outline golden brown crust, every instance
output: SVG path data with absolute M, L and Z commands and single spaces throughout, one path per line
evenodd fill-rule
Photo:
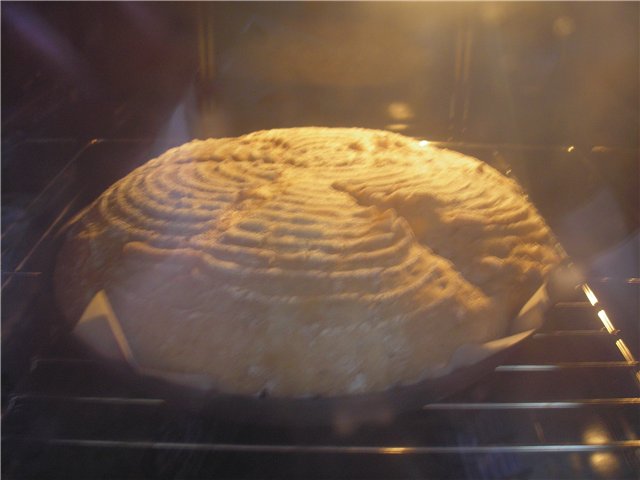
M 381 391 L 397 384 L 410 384 L 434 374 L 461 344 L 487 341 L 504 335 L 509 320 L 558 259 L 549 230 L 514 182 L 477 160 L 456 153 L 428 147 L 404 136 L 371 130 L 312 128 L 261 131 L 243 137 L 191 142 L 145 164 L 114 185 L 76 219 L 60 256 L 56 277 L 59 302 L 70 317 L 75 319 L 98 289 L 106 289 L 138 361 L 151 369 L 209 374 L 224 392 L 251 394 L 266 389 L 279 396 L 332 395 Z

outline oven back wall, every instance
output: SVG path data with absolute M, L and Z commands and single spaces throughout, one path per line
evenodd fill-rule
M 172 133 L 186 137 L 232 135 L 263 128 L 308 125 L 386 127 L 434 139 L 482 142 L 638 147 L 639 4 L 632 2 L 538 3 L 434 3 L 214 2 L 209 4 L 136 2 L 2 2 L 3 126 L 5 135 L 13 132 L 95 136 L 114 135 L 134 136 Z

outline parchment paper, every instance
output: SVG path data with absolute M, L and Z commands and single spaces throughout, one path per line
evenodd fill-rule
M 137 374 L 158 378 L 175 384 L 206 391 L 215 391 L 215 381 L 205 374 L 191 373 L 179 373 L 149 369 L 140 364 L 131 348 L 118 319 L 112 308 L 106 292 L 102 289 L 92 299 L 73 331 L 75 336 L 101 356 L 109 360 L 127 363 Z M 458 348 L 454 353 L 449 364 L 429 371 L 429 378 L 439 378 L 449 374 L 459 368 L 475 364 L 517 344 L 542 325 L 545 312 L 549 306 L 550 301 L 545 284 L 537 290 L 510 324 L 509 335 L 486 343 L 478 344 L 466 344 Z

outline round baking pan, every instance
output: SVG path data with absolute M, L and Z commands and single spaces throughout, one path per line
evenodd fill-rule
M 528 338 L 536 331 L 530 330 L 511 337 L 498 349 L 494 349 L 488 357 L 454 369 L 449 373 L 406 386 L 398 386 L 381 392 L 330 397 L 314 397 L 294 398 L 278 397 L 262 394 L 253 396 L 226 394 L 177 383 L 157 375 L 144 374 L 124 360 L 107 359 L 97 353 L 78 339 L 73 340 L 89 357 L 100 357 L 106 362 L 116 379 L 147 395 L 164 400 L 171 406 L 231 421 L 256 425 L 305 426 L 334 425 L 342 429 L 364 424 L 385 424 L 391 422 L 397 415 L 418 410 L 424 405 L 442 400 L 470 386 L 488 375 Z
M 185 390 L 164 380 L 150 377 L 143 377 L 144 384 L 149 390 L 160 394 L 171 403 L 234 421 L 265 425 L 294 425 L 299 426 L 332 425 L 346 429 L 361 424 L 386 424 L 392 422 L 397 415 L 419 410 L 426 404 L 440 401 L 474 384 L 493 372 L 533 331 L 530 331 L 516 342 L 485 359 L 471 365 L 458 368 L 450 373 L 438 378 L 425 380 L 412 385 L 395 387 L 383 392 L 330 397 L 290 398 L 273 397 L 266 395 L 252 396 L 230 395 L 203 392 L 192 389 Z M 134 381 L 136 374 L 130 370 L 134 376 L 130 379 Z
M 553 304 L 560 286 L 571 284 L 575 287 L 576 276 L 565 266 L 561 266 L 550 275 L 547 282 L 536 291 L 510 324 L 510 330 L 505 337 L 480 345 L 464 345 L 454 352 L 449 365 L 438 373 L 416 384 L 395 387 L 381 392 L 330 397 L 285 398 L 264 394 L 251 396 L 220 393 L 201 380 L 204 376 L 178 374 L 144 369 L 137 365 L 128 348 L 122 334 L 113 336 L 124 343 L 112 348 L 107 355 L 103 355 L 117 377 L 150 395 L 166 400 L 169 404 L 234 421 L 268 425 L 312 425 L 380 423 L 391 422 L 396 415 L 417 410 L 426 404 L 440 401 L 470 386 L 492 372 L 499 365 L 543 324 L 545 311 Z M 93 314 L 95 318 L 112 316 L 109 322 L 101 320 L 103 325 L 117 323 L 105 295 L 105 303 L 97 302 Z M 101 356 L 77 337 L 77 341 L 90 356 Z

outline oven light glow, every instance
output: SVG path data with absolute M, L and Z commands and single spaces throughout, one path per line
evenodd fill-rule
M 414 117 L 414 113 L 411 107 L 408 103 L 404 102 L 396 101 L 398 102 L 393 102 L 388 105 L 387 111 L 390 117 L 395 120 L 402 121 L 410 120 Z
M 592 469 L 596 471 L 604 477 L 613 478 L 616 472 L 619 468 L 619 462 L 616 456 L 609 452 L 596 452 L 590 455 L 589 459 Z M 584 431 L 582 436 L 584 443 L 592 445 L 604 445 L 612 442 L 612 437 L 605 425 L 598 421 L 589 425 Z
M 387 454 L 402 454 L 408 451 L 408 449 L 404 447 L 387 447 L 382 449 L 382 453 Z
M 409 126 L 408 124 L 402 123 L 393 123 L 395 124 L 390 124 L 385 126 L 386 129 L 393 131 L 401 131 L 406 130 Z
M 570 146 L 567 148 L 567 152 L 572 152 L 576 149 L 575 148 L 574 146 Z
M 603 477 L 612 478 L 616 477 L 620 467 L 618 458 L 610 452 L 605 451 L 592 453 L 589 457 L 589 462 L 592 469 Z M 605 425 L 600 422 L 596 422 L 589 425 L 584 431 L 582 436 L 584 443 L 591 445 L 604 445 L 608 444 L 612 441 L 612 437 Z
M 613 478 L 616 473 L 619 472 L 620 466 L 620 461 L 612 452 L 597 452 L 590 455 L 589 462 L 593 470 L 597 472 L 603 477 Z
M 611 437 L 605 426 L 598 422 L 596 422 L 591 424 L 584 430 L 583 435 L 583 441 L 587 444 L 603 444 L 609 441 L 611 441 Z
M 426 140 L 421 140 L 418 142 L 419 146 L 424 147 L 428 146 L 430 142 Z
M 598 302 L 597 298 L 594 293 L 590 288 L 588 285 L 585 284 L 581 286 L 584 292 L 592 306 L 595 306 Z
M 603 310 L 599 310 L 598 312 L 598 316 L 609 333 L 614 333 L 615 329 L 612 324 L 605 311 Z

